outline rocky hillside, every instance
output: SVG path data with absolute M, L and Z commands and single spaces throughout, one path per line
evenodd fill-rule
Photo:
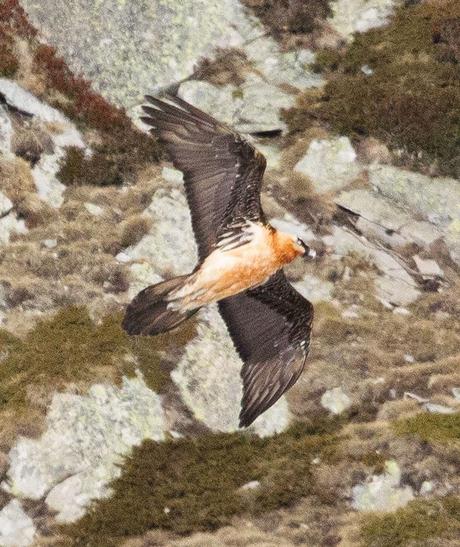
M 0 0 L 0 546 L 56 545 L 115 546 L 262 546 L 455 547 L 460 536 L 460 109 L 460 6 L 456 0 L 242 0 L 37 1 Z M 293 285 L 315 304 L 314 336 L 307 368 L 298 383 L 247 431 L 238 431 L 241 364 L 216 309 L 210 308 L 173 333 L 153 338 L 126 336 L 119 326 L 125 305 L 143 287 L 194 268 L 197 256 L 181 179 L 137 118 L 143 94 L 169 90 L 250 136 L 268 160 L 262 205 L 273 226 L 297 234 L 318 251 L 315 263 L 296 262 L 286 271 Z

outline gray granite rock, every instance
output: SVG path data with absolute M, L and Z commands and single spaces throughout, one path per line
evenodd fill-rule
M 300 237 L 303 241 L 307 243 L 316 239 L 316 237 L 313 232 L 306 224 L 302 223 L 290 213 L 286 211 L 282 217 L 270 218 L 270 224 L 275 228 L 284 232 Z
M 392 511 L 404 506 L 415 497 L 411 486 L 400 486 L 401 476 L 401 471 L 397 462 L 393 460 L 388 460 L 385 465 L 385 472 L 380 475 L 373 475 L 366 483 L 355 485 L 352 490 L 352 507 L 359 511 Z
M 8 104 L 24 112 L 28 113 L 44 122 L 63 124 L 69 123 L 67 119 L 62 113 L 39 100 L 31 93 L 25 90 L 14 81 L 4 78 L 0 78 L 0 91 L 4 96 Z
M 0 213 L 0 245 L 5 245 L 9 242 L 12 235 L 22 235 L 27 233 L 28 231 L 24 220 L 18 217 L 14 211 L 8 212 L 11 208 L 11 202 L 4 194 L 0 194 L 0 209 L 3 208 L 3 217 Z M 5 199 L 2 199 L 2 195 Z
M 214 431 L 232 432 L 238 430 L 238 417 L 242 392 L 242 385 L 240 375 L 242 364 L 231 341 L 224 323 L 214 306 L 210 306 L 200 312 L 201 323 L 198 328 L 198 336 L 187 345 L 184 355 L 170 376 L 178 387 L 183 400 L 196 418 Z M 289 413 L 286 401 L 283 396 L 276 404 L 258 418 L 250 428 L 260 436 L 267 436 L 284 430 L 289 422 Z
M 4 216 L 10 212 L 13 206 L 12 202 L 11 201 L 6 195 L 1 192 L 0 193 L 0 217 Z
M 341 386 L 331 389 L 325 391 L 321 398 L 321 404 L 324 408 L 328 410 L 333 414 L 337 415 L 342 413 L 352 405 L 352 400 L 343 390 Z
M 351 252 L 357 253 L 376 265 L 380 272 L 380 274 L 375 281 L 376 291 L 376 297 L 386 304 L 390 304 L 396 306 L 405 306 L 416 300 L 420 294 L 416 283 L 414 280 L 394 257 L 389 253 L 377 247 L 365 238 L 352 233 L 341 227 L 335 226 L 332 235 L 323 237 L 324 243 L 333 249 L 337 259 Z
M 277 170 L 281 168 L 281 159 L 282 153 L 280 148 L 276 144 L 272 144 L 262 143 L 256 140 L 255 144 L 256 148 L 263 154 L 266 159 L 267 163 L 267 170 Z
M 238 130 L 244 133 L 251 133 L 267 131 L 285 130 L 286 124 L 280 119 L 280 109 L 289 108 L 295 104 L 295 97 L 282 91 L 277 87 L 268 83 L 259 76 L 253 74 L 248 76 L 245 82 L 239 87 L 230 84 L 222 87 L 215 86 L 207 82 L 190 80 L 181 84 L 178 93 L 180 97 Z
M 154 194 L 151 205 L 143 212 L 153 221 L 151 230 L 136 245 L 127 248 L 122 252 L 128 260 L 147 262 L 152 268 L 154 274 L 163 277 L 188 273 L 192 272 L 197 260 L 197 248 L 192 232 L 190 214 L 183 192 L 177 188 L 169 190 L 160 189 Z
M 453 221 L 460 221 L 460 182 L 452 178 L 442 177 L 435 178 L 387 165 L 371 165 L 369 169 L 369 180 L 371 185 L 380 193 L 401 207 L 405 208 L 412 214 L 419 214 L 438 227 L 446 230 Z
M 54 129 L 49 133 L 54 145 L 54 151 L 50 154 L 43 154 L 32 170 L 32 173 L 39 197 L 53 207 L 57 208 L 62 205 L 65 187 L 56 177 L 62 158 L 65 154 L 65 148 L 70 146 L 85 148 L 85 144 L 77 127 L 59 111 L 42 102 L 32 94 L 21 87 L 17 83 L 4 78 L 0 78 L 0 92 L 3 93 L 8 103 L 22 111 L 27 112 L 42 122 L 52 125 Z
M 331 4 L 333 15 L 328 22 L 341 37 L 351 41 L 354 32 L 364 32 L 372 28 L 383 26 L 388 22 L 395 7 L 403 2 L 401 0 L 337 0 Z
M 361 172 L 363 168 L 356 160 L 356 153 L 353 148 L 350 141 L 347 137 L 335 137 L 328 139 L 314 139 L 310 144 L 306 153 L 300 161 L 295 165 L 294 170 L 308 177 L 313 184 L 317 192 L 322 193 L 338 190 L 346 186 L 354 180 Z
M 58 512 L 57 520 L 70 521 L 80 517 L 91 499 L 102 497 L 108 494 L 107 484 L 120 473 L 119 463 L 134 445 L 138 445 L 145 439 L 163 440 L 166 427 L 165 419 L 159 396 L 148 388 L 140 376 L 124 380 L 121 388 L 109 385 L 97 384 L 92 386 L 87 395 L 79 395 L 68 393 L 56 393 L 47 414 L 45 431 L 39 439 L 20 438 L 9 453 L 10 465 L 6 480 L 1 484 L 4 489 L 19 497 L 39 499 L 48 494 L 47 502 L 52 509 Z
M 70 3 L 65 0 L 50 0 L 44 3 L 33 0 L 23 0 L 22 4 L 30 17 L 32 22 L 65 59 L 75 73 L 81 73 L 92 82 L 96 90 L 115 103 L 129 108 L 139 103 L 144 94 L 182 80 L 192 74 L 195 65 L 201 57 L 211 55 L 216 47 L 237 47 L 260 34 L 260 27 L 249 19 L 239 3 L 231 0 L 140 0 L 133 2 L 122 0 L 75 0 Z
M 11 121 L 4 107 L 0 105 L 0 153 L 5 154 L 11 153 L 11 142 L 13 131 Z
M 292 284 L 302 295 L 313 303 L 325 301 L 330 301 L 332 298 L 332 292 L 335 286 L 330 281 L 325 281 L 314 275 L 307 274 L 303 276 L 303 278 L 299 281 Z
M 287 84 L 302 90 L 323 85 L 324 81 L 322 77 L 311 70 L 310 65 L 315 61 L 315 55 L 311 50 L 305 49 L 283 52 L 280 50 L 279 46 L 271 36 L 264 36 L 255 40 L 244 46 L 244 51 L 249 59 L 254 63 L 256 69 L 262 73 L 266 80 L 273 84 Z
M 413 258 L 416 264 L 418 271 L 425 277 L 432 277 L 436 276 L 439 277 L 443 277 L 443 272 L 435 260 L 431 259 L 424 259 L 416 255 Z
M 36 531 L 33 521 L 24 511 L 19 501 L 13 498 L 0 512 L 0 545 L 3 547 L 26 547 L 32 544 Z
M 449 407 L 448 407 L 444 405 L 427 402 L 423 406 L 424 409 L 429 412 L 432 413 L 448 415 L 456 413 L 456 409 Z
M 452 178 L 442 177 L 435 178 L 390 166 L 374 165 L 369 167 L 369 176 L 370 182 L 378 192 L 399 206 L 406 209 L 411 215 L 417 215 L 425 219 L 435 226 L 442 233 L 453 260 L 460 264 L 460 198 L 460 181 Z
M 426 221 L 417 220 L 406 210 L 401 208 L 395 203 L 376 192 L 365 189 L 356 189 L 344 192 L 335 198 L 336 203 L 362 216 L 357 220 L 357 228 L 367 236 L 375 236 L 381 241 L 393 247 L 402 246 L 412 242 L 422 246 L 427 247 L 437 239 L 441 238 L 443 234 L 438 228 Z

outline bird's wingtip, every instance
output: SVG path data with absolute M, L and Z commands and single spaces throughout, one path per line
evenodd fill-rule
M 253 423 L 257 416 L 249 416 L 242 410 L 239 416 L 239 428 L 246 428 L 250 426 Z

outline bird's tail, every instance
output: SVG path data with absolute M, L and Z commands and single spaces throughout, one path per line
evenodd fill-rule
M 197 312 L 199 308 L 193 309 L 188 308 L 183 310 L 180 307 L 180 300 L 172 298 L 171 293 L 183 287 L 190 278 L 190 275 L 184 275 L 148 287 L 141 291 L 132 301 L 128 306 L 122 322 L 123 329 L 130 335 L 154 335 L 168 331 L 177 326 Z

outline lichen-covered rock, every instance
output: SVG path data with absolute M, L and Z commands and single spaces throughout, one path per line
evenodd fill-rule
M 403 246 L 411 242 L 426 248 L 443 235 L 437 227 L 426 221 L 416 220 L 408 211 L 401 208 L 390 200 L 372 191 L 365 189 L 355 189 L 343 192 L 334 199 L 336 203 L 360 215 L 355 227 L 367 236 L 374 236 L 393 247 Z
M 278 44 L 269 36 L 264 36 L 245 45 L 244 50 L 249 60 L 253 61 L 255 66 L 265 77 L 271 84 L 288 84 L 299 89 L 304 89 L 321 86 L 324 82 L 323 78 L 318 74 L 313 72 L 309 67 L 314 61 L 315 56 L 311 50 L 303 49 L 291 51 L 281 52 Z
M 26 0 L 22 3 L 32 21 L 51 44 L 56 46 L 75 73 L 81 73 L 92 82 L 95 88 L 106 97 L 120 105 L 128 108 L 140 102 L 143 94 L 179 81 L 192 74 L 195 65 L 200 58 L 211 54 L 216 47 L 235 47 L 257 35 L 259 27 L 247 18 L 239 3 L 232 0 L 173 0 L 142 0 L 134 3 L 122 1 L 102 0 L 98 2 L 79 0 L 69 5 L 65 0 L 53 0 L 45 5 L 31 0 Z M 58 20 L 53 14 L 60 13 Z
M 62 205 L 65 186 L 55 177 L 60 168 L 60 163 L 65 154 L 65 147 L 73 147 L 84 148 L 85 146 L 80 133 L 73 123 L 57 110 L 42 102 L 32 94 L 21 87 L 15 82 L 0 77 L 0 91 L 5 97 L 8 104 L 21 111 L 25 112 L 54 128 L 49 133 L 54 145 L 54 150 L 52 154 L 43 154 L 39 161 L 32 170 L 32 174 L 37 190 L 38 196 L 54 208 L 58 208 Z
M 352 490 L 352 506 L 359 511 L 392 511 L 404 506 L 415 497 L 411 486 L 400 486 L 401 476 L 401 471 L 397 461 L 391 460 L 386 462 L 385 467 L 385 473 L 378 475 L 373 475 L 368 482 L 354 486 Z
M 399 306 L 405 306 L 413 302 L 419 297 L 420 293 L 415 281 L 402 265 L 389 253 L 377 247 L 364 238 L 352 233 L 341 227 L 335 226 L 332 235 L 323 237 L 323 241 L 330 247 L 334 249 L 338 256 L 342 256 L 351 253 L 357 253 L 376 265 L 381 274 L 375 279 L 376 295 L 383 303 Z
M 242 108 L 243 102 L 241 95 L 236 93 L 238 87 L 228 84 L 222 87 L 218 87 L 206 81 L 188 80 L 180 85 L 178 95 L 183 99 L 206 112 L 210 113 L 214 117 L 220 121 L 234 127 L 237 122 L 237 111 Z
M 325 391 L 321 398 L 321 405 L 332 413 L 337 415 L 343 412 L 352 405 L 352 401 L 348 395 L 343 391 L 342 387 L 339 386 Z
M 330 281 L 325 281 L 314 275 L 307 274 L 302 277 L 302 279 L 292 285 L 307 299 L 314 303 L 324 301 L 330 301 L 332 297 L 333 285 Z
M 20 438 L 10 452 L 10 467 L 2 487 L 18 497 L 39 499 L 50 492 L 49 501 L 50 507 L 59 512 L 60 520 L 71 520 L 82 515 L 89 500 L 107 495 L 107 484 L 120 473 L 119 464 L 123 455 L 128 454 L 132 446 L 140 444 L 144 439 L 163 440 L 166 427 L 165 420 L 159 396 L 148 388 L 141 377 L 128 379 L 124 377 L 122 388 L 100 384 L 93 385 L 86 396 L 60 392 L 54 396 L 46 418 L 46 430 L 39 439 Z
M 12 234 L 17 235 L 21 235 L 27 233 L 27 228 L 26 228 L 24 220 L 17 218 L 15 214 L 11 213 L 8 215 L 0 219 L 0 244 L 5 244 L 9 242 Z
M 19 501 L 13 498 L 0 512 L 0 544 L 4 547 L 26 547 L 32 544 L 36 531 L 33 521 L 24 511 Z
M 460 181 L 452 178 L 442 177 L 435 178 L 391 166 L 375 165 L 370 167 L 369 174 L 370 183 L 384 196 L 413 215 L 415 214 L 427 220 L 432 224 L 445 236 L 445 240 L 453 260 L 460 263 L 460 197 Z
M 337 137 L 329 139 L 315 139 L 311 142 L 307 151 L 303 158 L 295 165 L 294 170 L 308 177 L 312 182 L 316 190 L 320 193 L 335 191 L 351 183 L 361 172 L 362 168 L 356 160 L 357 156 L 350 141 L 347 137 Z
M 9 213 L 13 206 L 12 202 L 11 201 L 3 192 L 0 192 L 0 217 L 2 217 Z
M 394 7 L 401 3 L 401 0 L 336 0 L 332 5 L 333 15 L 329 21 L 330 24 L 344 39 L 351 40 L 354 32 L 364 32 L 369 29 L 379 27 L 387 23 L 393 11 Z
M 154 267 L 147 261 L 133 263 L 129 267 L 129 275 L 130 287 L 129 285 L 128 295 L 130 299 L 134 298 L 139 292 L 148 286 L 161 282 L 163 278 L 154 272 Z
M 254 74 L 250 74 L 244 83 L 239 87 L 229 84 L 222 87 L 215 86 L 207 82 L 190 80 L 180 85 L 179 96 L 194 105 L 211 114 L 217 119 L 234 127 L 244 133 L 255 133 L 259 132 L 285 130 L 286 124 L 280 117 L 280 109 L 294 106 L 294 96 L 288 94 Z
M 198 337 L 187 345 L 184 355 L 170 376 L 178 386 L 181 396 L 196 418 L 214 431 L 231 432 L 238 430 L 238 418 L 242 393 L 242 383 L 240 378 L 241 362 L 231 341 L 223 321 L 214 307 L 208 307 L 200 314 L 204 322 L 198 326 Z M 282 397 L 276 404 L 258 418 L 250 428 L 261 436 L 267 436 L 284 430 L 288 426 L 289 416 L 286 400 Z
M 159 190 L 155 193 L 151 204 L 144 214 L 149 216 L 153 222 L 150 232 L 146 235 L 135 246 L 124 249 L 124 254 L 132 260 L 145 260 L 149 262 L 156 274 L 162 277 L 190 273 L 196 264 L 197 250 L 191 227 L 190 213 L 183 193 L 174 187 L 172 190 Z
M 5 154 L 9 154 L 11 151 L 12 127 L 11 121 L 7 113 L 4 108 L 0 105 L 0 153 Z
M 370 184 L 378 190 L 381 194 L 412 213 L 419 214 L 441 229 L 446 229 L 454 221 L 460 221 L 460 182 L 452 178 L 442 177 L 433 178 L 422 174 L 387 165 L 374 165 L 369 167 L 369 176 Z

